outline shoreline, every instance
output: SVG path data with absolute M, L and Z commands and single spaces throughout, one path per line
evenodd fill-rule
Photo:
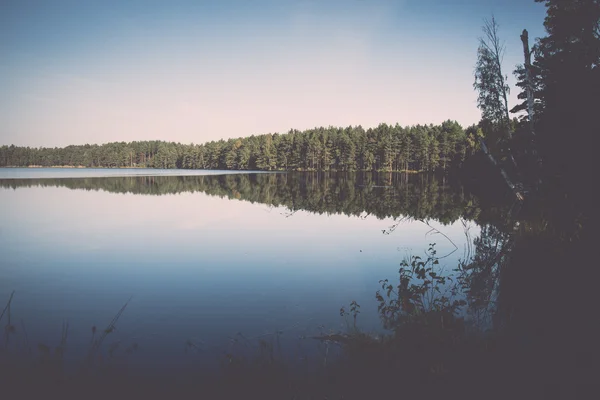
M 0 166 L 0 169 L 100 169 L 104 170 L 121 169 L 138 169 L 161 170 L 190 170 L 223 171 L 245 171 L 278 173 L 285 172 L 300 172 L 323 173 L 356 173 L 360 172 L 365 173 L 405 173 L 409 174 L 430 173 L 436 173 L 436 171 L 416 170 L 393 170 L 389 171 L 367 170 L 340 171 L 336 170 L 305 170 L 301 169 L 279 170 L 256 170 L 222 169 L 206 169 L 198 168 L 194 169 L 182 168 L 161 168 L 136 166 L 130 167 L 97 167 L 75 166 L 48 166 L 31 165 L 27 166 Z
M 14 169 L 19 168 L 23 168 L 40 169 L 47 168 L 68 169 L 152 169 L 147 167 L 137 167 L 139 166 L 131 167 L 97 167 L 75 166 L 50 166 L 32 165 L 27 166 L 4 166 L 0 167 L 1 168 L 10 168 Z

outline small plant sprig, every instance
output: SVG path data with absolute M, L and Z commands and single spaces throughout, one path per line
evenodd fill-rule
M 352 329 L 355 333 L 357 330 L 357 317 L 360 312 L 360 306 L 354 299 L 350 304 L 350 312 L 346 312 L 345 306 L 342 306 L 340 310 L 340 316 L 344 318 L 348 329 L 350 332 L 350 327 L 347 318 L 348 315 L 352 315 L 353 319 L 353 324 Z

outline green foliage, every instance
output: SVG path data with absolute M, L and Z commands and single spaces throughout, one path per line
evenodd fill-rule
M 501 43 L 498 34 L 499 27 L 494 17 L 490 20 L 486 20 L 483 27 L 484 37 L 479 39 L 479 45 L 477 53 L 477 63 L 475 69 L 475 81 L 473 86 L 478 92 L 478 99 L 477 104 L 482 113 L 482 119 L 489 121 L 495 124 L 506 124 L 508 117 L 507 95 L 509 92 L 509 87 L 506 83 L 506 78 L 503 73 L 502 68 L 502 60 L 505 49 Z
M 292 130 L 285 134 L 269 134 L 209 142 L 201 145 L 173 143 L 159 141 L 110 143 L 101 145 L 68 146 L 64 148 L 38 148 L 7 146 L 0 146 L 0 167 L 15 166 L 69 166 L 119 168 L 129 167 L 240 170 L 268 170 L 341 171 L 384 171 L 417 170 L 430 171 L 440 168 L 459 167 L 464 160 L 464 149 L 469 147 L 462 127 L 456 121 L 445 121 L 442 126 L 420 125 L 404 128 L 397 124 L 393 126 L 382 124 L 366 131 L 361 126 L 344 128 L 322 127 L 301 131 Z

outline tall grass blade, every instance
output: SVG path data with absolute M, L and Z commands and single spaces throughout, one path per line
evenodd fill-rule
M 115 325 L 118 320 L 124 311 L 131 300 L 131 296 L 113 318 L 106 328 L 102 333 L 99 339 L 93 343 L 88 356 L 88 362 L 92 362 L 96 353 L 101 346 L 106 336 L 115 330 Z
M 2 319 L 7 311 L 8 309 L 9 323 L 10 325 L 10 308 L 11 302 L 13 298 L 15 291 L 13 290 L 5 307 L 0 316 L 0 323 Z

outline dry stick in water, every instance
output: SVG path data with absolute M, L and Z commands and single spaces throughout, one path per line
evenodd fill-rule
M 8 301 L 1 315 L 0 316 L 0 321 L 1 321 L 5 313 L 7 313 L 8 322 L 5 328 L 5 348 L 7 348 L 9 340 L 9 336 L 11 327 L 11 303 L 15 292 L 13 291 L 10 296 Z
M 8 301 L 1 315 L 0 316 L 0 321 L 1 321 L 3 317 L 7 310 L 8 310 L 9 325 L 10 323 L 10 307 L 12 299 L 14 295 L 15 291 L 13 291 L 10 296 Z
M 111 321 L 98 340 L 98 341 L 93 344 L 88 357 L 88 361 L 91 362 L 96 352 L 100 347 L 105 337 L 115 329 L 115 325 L 118 320 L 130 301 L 131 301 L 131 296 Z

